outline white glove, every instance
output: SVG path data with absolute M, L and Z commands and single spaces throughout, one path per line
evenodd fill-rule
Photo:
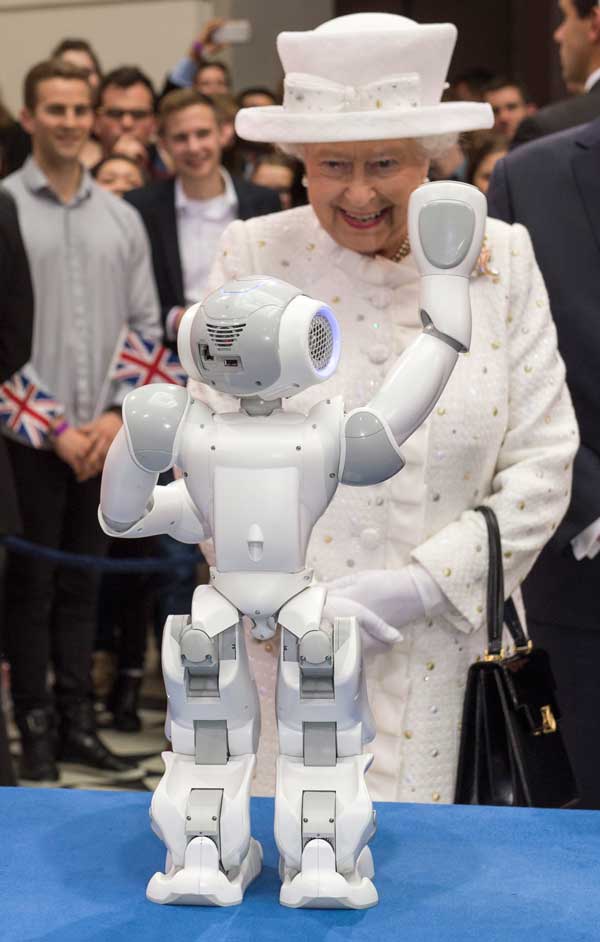
M 356 617 L 360 625 L 364 650 L 384 651 L 386 646 L 403 640 L 402 634 L 379 617 L 372 611 L 360 603 L 341 595 L 337 595 L 332 592 L 328 592 L 322 618 L 332 623 L 336 617 Z
M 585 558 L 592 560 L 600 551 L 600 519 L 597 519 L 574 538 L 571 540 L 571 544 L 574 556 L 579 561 Z
M 409 622 L 440 612 L 448 605 L 448 601 L 428 572 L 418 564 L 411 564 L 399 570 L 368 570 L 334 580 L 326 585 L 328 592 L 325 609 L 325 616 L 332 619 L 336 615 L 355 615 L 359 621 L 364 634 L 369 636 L 375 641 L 386 644 L 395 643 L 403 639 L 398 629 Z

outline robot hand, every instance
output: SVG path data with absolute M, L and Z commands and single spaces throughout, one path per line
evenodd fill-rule
M 420 297 L 420 312 L 424 330 L 420 337 L 408 347 L 373 398 L 358 416 L 350 413 L 346 427 L 347 448 L 343 482 L 353 484 L 377 483 L 397 472 L 403 464 L 398 448 L 425 420 L 442 394 L 461 353 L 469 350 L 471 335 L 470 277 L 481 249 L 486 217 L 486 200 L 482 193 L 470 185 L 442 181 L 427 184 L 414 191 L 409 202 L 409 235 L 414 258 L 421 274 Z M 369 477 L 364 472 L 365 467 L 378 470 Z
M 449 342 L 460 352 L 469 349 L 471 329 L 470 309 L 468 301 L 469 280 L 481 250 L 483 240 L 487 208 L 486 197 L 475 186 L 449 181 L 440 181 L 421 186 L 413 192 L 409 203 L 408 218 L 409 236 L 414 259 L 422 277 L 420 300 L 422 320 L 426 329 Z

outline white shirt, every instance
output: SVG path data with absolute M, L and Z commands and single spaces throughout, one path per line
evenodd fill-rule
M 224 192 L 214 198 L 201 200 L 193 199 L 186 196 L 180 178 L 175 180 L 175 206 L 177 221 L 177 231 L 186 302 L 190 304 L 202 299 L 206 291 L 208 276 L 213 264 L 217 245 L 223 232 L 229 223 L 238 217 L 238 201 L 231 177 L 224 168 L 219 168 L 224 184 Z
M 594 85 L 600 80 L 600 67 L 591 73 L 588 77 L 585 83 L 584 87 L 585 93 L 589 92 Z

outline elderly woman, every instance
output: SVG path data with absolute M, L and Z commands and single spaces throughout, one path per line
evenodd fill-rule
M 495 509 L 501 529 L 507 594 L 518 594 L 518 587 L 567 508 L 577 432 L 545 290 L 525 228 L 489 220 L 484 250 L 472 279 L 473 338 L 470 353 L 460 360 L 434 412 L 403 446 L 406 466 L 400 474 L 380 486 L 341 489 L 312 534 L 308 562 L 320 580 L 330 584 L 329 615 L 357 613 L 366 642 L 367 683 L 377 728 L 369 786 L 374 799 L 452 802 L 463 693 L 468 666 L 482 650 L 488 558 L 484 520 L 474 509 L 482 501 Z M 285 279 L 332 306 L 342 327 L 343 353 L 339 371 L 325 384 L 294 398 L 293 409 L 307 408 L 327 394 L 343 396 L 348 410 L 369 401 L 399 356 L 420 330 L 418 276 L 407 239 L 407 206 L 410 195 L 427 177 L 429 161 L 455 141 L 457 132 L 491 126 L 491 112 L 481 103 L 439 103 L 457 32 L 451 24 L 419 25 L 402 17 L 385 14 L 358 14 L 336 19 L 309 33 L 282 33 L 277 44 L 286 73 L 284 106 L 244 109 L 238 114 L 237 131 L 245 139 L 277 142 L 304 160 L 310 206 L 230 225 L 223 236 L 211 286 L 241 275 L 266 273 Z M 248 639 L 260 691 L 271 698 L 277 666 L 277 644 Z M 272 791 L 275 730 L 272 701 L 264 711 L 257 791 Z M 219 410 L 235 405 L 197 385 L 194 392 Z

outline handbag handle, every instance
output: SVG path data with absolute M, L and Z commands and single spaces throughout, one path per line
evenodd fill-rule
M 529 643 L 522 626 L 512 597 L 504 601 L 504 577 L 501 550 L 501 540 L 499 526 L 495 512 L 489 506 L 481 505 L 474 509 L 483 515 L 487 527 L 489 559 L 487 591 L 487 622 L 488 642 L 486 657 L 497 658 L 502 656 L 502 633 L 503 625 L 505 622 L 517 648 L 527 648 Z

